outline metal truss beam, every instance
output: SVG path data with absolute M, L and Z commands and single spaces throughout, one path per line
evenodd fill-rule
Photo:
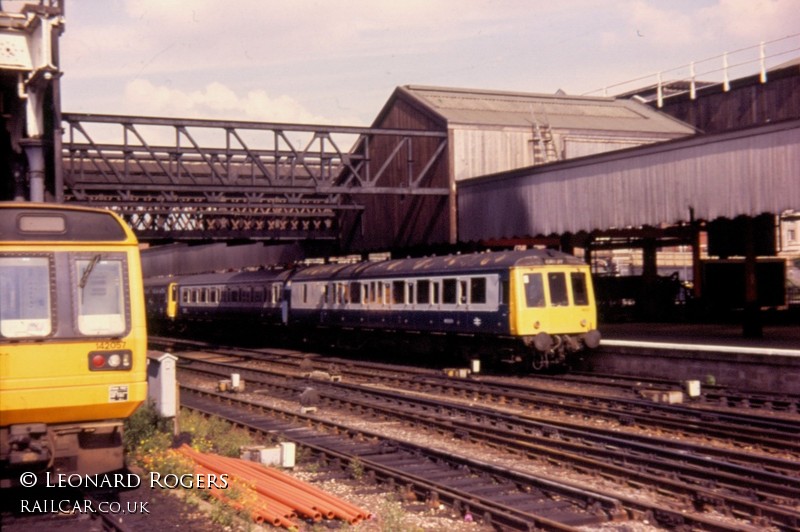
M 62 154 L 66 202 L 109 207 L 124 216 L 142 240 L 246 239 L 268 240 L 337 238 L 342 213 L 362 210 L 361 197 L 378 195 L 449 196 L 449 188 L 426 186 L 433 166 L 446 155 L 447 133 L 439 132 L 351 127 L 102 115 L 62 114 L 65 133 Z M 416 160 L 413 143 L 421 139 L 436 146 L 425 159 Z

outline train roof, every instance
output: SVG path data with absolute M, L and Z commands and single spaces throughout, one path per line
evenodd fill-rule
M 177 282 L 182 286 L 222 284 L 251 283 L 258 283 L 280 281 L 285 281 L 291 272 L 291 270 L 265 270 L 234 272 L 212 273 L 191 275 L 187 275 L 171 278 L 167 282 Z
M 551 264 L 564 264 L 581 265 L 585 263 L 580 259 L 562 252 L 546 249 L 533 249 L 535 250 L 492 252 L 389 260 L 377 262 L 363 262 L 355 264 L 332 264 L 311 266 L 298 272 L 293 276 L 293 280 L 330 279 L 345 278 L 349 279 L 415 276 L 443 274 L 464 274 L 508 269 L 512 267 L 539 266 Z
M 0 202 L 0 241 L 36 242 L 37 244 L 86 242 L 111 244 L 132 245 L 138 244 L 133 232 L 116 213 L 108 210 L 89 207 L 58 204 L 25 202 Z

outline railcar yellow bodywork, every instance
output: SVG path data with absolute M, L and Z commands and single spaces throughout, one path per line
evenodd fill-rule
M 51 468 L 57 472 L 98 473 L 123 467 L 122 423 L 147 397 L 146 349 L 147 343 L 141 269 L 137 239 L 123 221 L 111 212 L 85 208 L 23 203 L 0 204 L 0 462 L 3 477 L 12 478 L 20 471 L 34 471 Z

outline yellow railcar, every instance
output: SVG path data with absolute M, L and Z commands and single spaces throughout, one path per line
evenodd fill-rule
M 122 423 L 147 397 L 145 310 L 138 242 L 129 228 L 112 212 L 95 209 L 26 203 L 0 203 L 0 465 L 5 486 L 23 471 L 53 470 L 59 473 L 95 474 L 123 468 Z

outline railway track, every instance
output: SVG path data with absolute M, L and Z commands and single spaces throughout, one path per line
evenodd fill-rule
M 505 530 L 536 530 L 578 531 L 578 527 L 623 519 L 622 510 L 652 519 L 669 528 L 682 527 L 716 531 L 747 530 L 763 530 L 757 526 L 727 525 L 702 516 L 688 515 L 680 510 L 651 504 L 631 498 L 608 497 L 577 486 L 539 478 L 452 454 L 439 452 L 294 412 L 195 388 L 182 387 L 184 406 L 208 414 L 222 417 L 252 431 L 273 435 L 277 433 L 323 457 L 337 468 L 345 468 L 356 460 L 365 471 L 369 479 L 382 482 L 399 491 L 407 498 L 423 500 L 432 505 L 446 503 L 462 512 L 474 515 L 490 525 Z
M 767 453 L 789 453 L 800 460 L 800 418 L 786 419 L 760 416 L 742 411 L 699 409 L 689 406 L 654 403 L 650 400 L 612 397 L 587 391 L 579 393 L 531 383 L 517 384 L 497 379 L 452 379 L 431 372 L 408 375 L 395 369 L 383 370 L 370 364 L 367 368 L 347 367 L 347 382 L 356 381 L 367 384 L 381 384 L 387 387 L 429 394 L 438 394 L 502 406 L 511 405 L 524 409 L 531 414 L 541 414 L 547 411 L 553 416 L 581 419 L 603 420 L 623 426 L 676 434 L 684 438 L 723 441 L 728 444 L 750 449 L 756 447 Z M 303 359 L 294 357 L 299 363 L 271 361 L 296 370 Z M 250 354 L 245 353 L 243 360 L 260 361 L 260 353 Z M 243 352 L 223 350 L 222 354 L 240 357 Z M 317 364 L 317 368 L 326 368 L 331 363 Z M 260 368 L 259 372 L 270 372 L 268 368 Z M 274 375 L 286 375 L 275 370 Z M 242 364 L 242 371 L 248 367 Z
M 639 484 L 653 490 L 669 492 L 673 498 L 691 509 L 710 507 L 724 513 L 754 520 L 754 526 L 772 524 L 782 527 L 796 527 L 800 516 L 792 507 L 800 502 L 800 482 L 797 478 L 797 462 L 679 443 L 667 438 L 641 437 L 572 426 L 568 423 L 545 423 L 517 414 L 507 414 L 494 409 L 428 399 L 341 383 L 331 384 L 314 383 L 327 405 L 344 406 L 374 416 L 397 419 L 429 431 L 448 433 L 465 441 L 479 442 L 497 449 L 511 450 L 530 458 L 567 464 L 579 471 L 593 471 L 604 477 L 624 479 L 616 482 Z M 249 382 L 260 387 L 269 387 L 272 393 L 294 398 L 309 382 L 303 379 L 287 380 L 286 375 L 268 377 L 258 371 L 244 368 L 241 361 L 235 366 L 219 366 L 213 371 L 209 362 L 191 362 L 194 370 L 207 371 L 216 376 L 224 376 L 234 368 Z M 643 512 L 655 515 L 664 508 L 643 509 L 626 506 L 628 512 Z

